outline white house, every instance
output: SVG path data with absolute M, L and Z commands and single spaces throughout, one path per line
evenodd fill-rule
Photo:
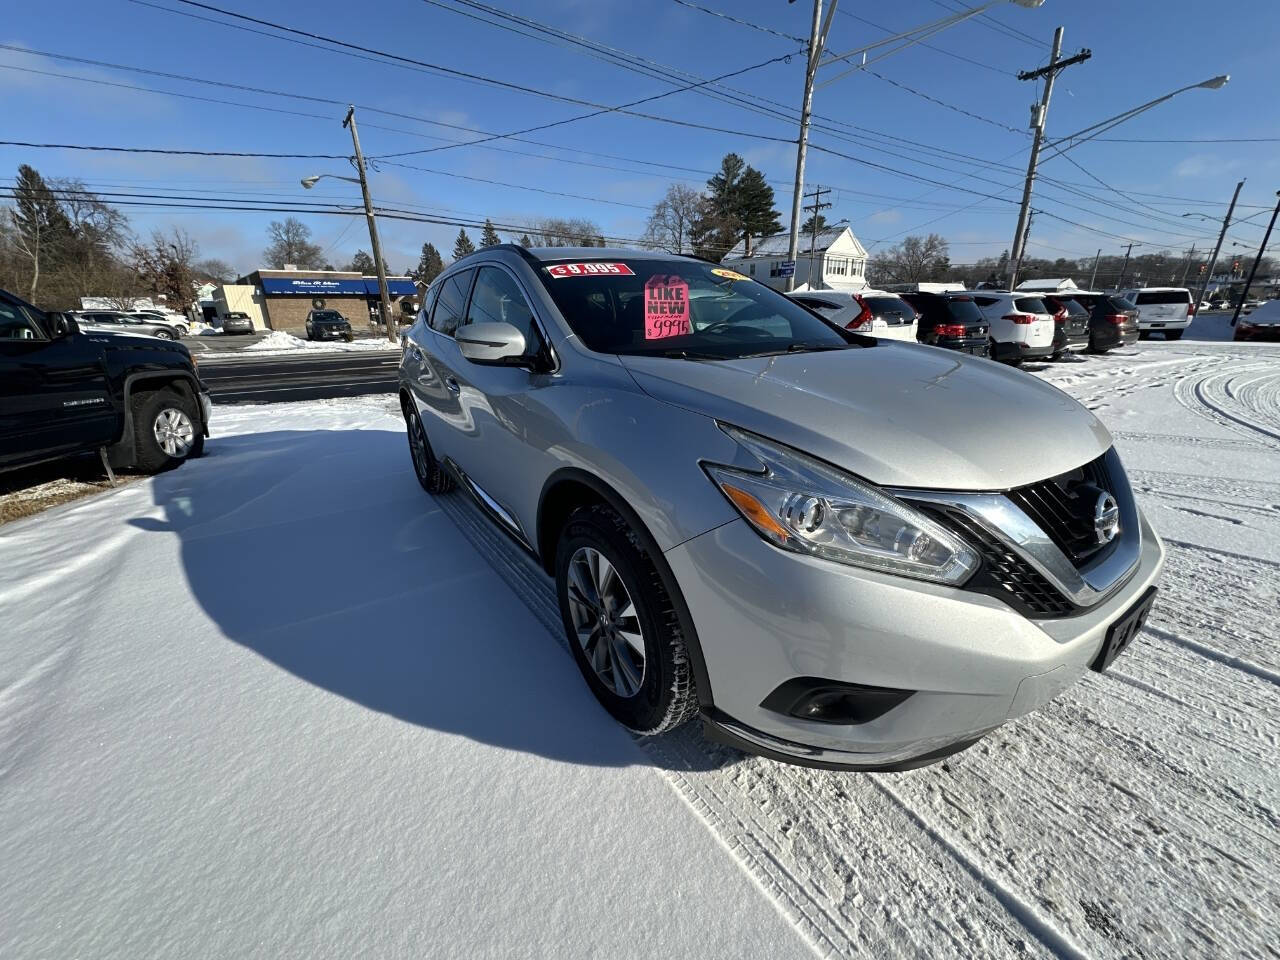
M 831 227 L 817 233 L 816 243 L 810 233 L 801 236 L 793 283 L 797 288 L 805 284 L 812 289 L 859 291 L 867 286 L 865 276 L 868 254 L 849 227 Z M 746 255 L 745 242 L 740 242 L 722 259 L 724 265 L 779 290 L 785 289 L 786 278 L 779 274 L 788 254 L 789 235 L 785 233 L 753 241 L 750 255 Z M 812 280 L 809 272 L 812 261 Z

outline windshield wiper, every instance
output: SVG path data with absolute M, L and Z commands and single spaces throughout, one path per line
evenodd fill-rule
M 713 354 L 683 349 L 663 351 L 660 355 L 665 358 L 692 360 L 723 360 L 728 358 L 719 354 Z
M 832 350 L 841 350 L 848 349 L 853 344 L 836 344 L 824 343 L 820 344 L 806 343 L 790 343 L 785 348 L 740 355 L 740 358 L 749 358 L 771 356 L 804 352 L 818 352 Z

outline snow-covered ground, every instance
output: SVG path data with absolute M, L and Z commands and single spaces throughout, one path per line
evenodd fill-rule
M 217 410 L 207 457 L 180 470 L 0 528 L 0 956 L 676 956 L 1161 957 L 1275 956 L 1280 903 L 1280 348 L 1182 340 L 1035 370 L 1087 403 L 1112 429 L 1145 509 L 1170 548 L 1160 601 L 1145 632 L 1106 675 L 1091 675 L 1042 712 L 1010 724 L 947 763 L 899 775 L 835 774 L 779 765 L 704 743 L 692 727 L 653 741 L 633 742 L 595 705 L 565 651 L 548 581 L 458 493 L 432 500 L 414 482 L 394 402 L 383 398 Z

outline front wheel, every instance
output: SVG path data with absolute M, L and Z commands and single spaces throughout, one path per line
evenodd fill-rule
M 176 340 L 177 338 L 173 331 L 166 329 L 160 329 L 155 332 L 155 336 L 162 339 L 172 340 Z
M 598 700 L 622 726 L 642 735 L 654 735 L 673 728 L 692 718 L 697 710 L 696 690 L 685 640 L 673 602 L 654 563 L 639 536 L 614 509 L 600 504 L 578 508 L 571 514 L 559 538 L 556 556 L 556 585 L 562 620 L 575 662 Z
M 135 465 L 144 472 L 155 473 L 177 466 L 185 460 L 200 456 L 203 452 L 204 440 L 194 402 L 174 390 L 166 388 L 149 393 L 139 394 L 132 399 L 131 406 L 135 439 Z

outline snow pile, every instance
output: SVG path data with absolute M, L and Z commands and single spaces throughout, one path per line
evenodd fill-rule
M 386 350 L 399 351 L 401 346 L 382 337 L 355 340 L 349 343 L 341 340 L 319 341 L 307 341 L 283 330 L 273 330 L 261 339 L 243 348 L 247 352 L 271 354 L 280 354 L 310 352 L 362 352 L 372 350 Z

